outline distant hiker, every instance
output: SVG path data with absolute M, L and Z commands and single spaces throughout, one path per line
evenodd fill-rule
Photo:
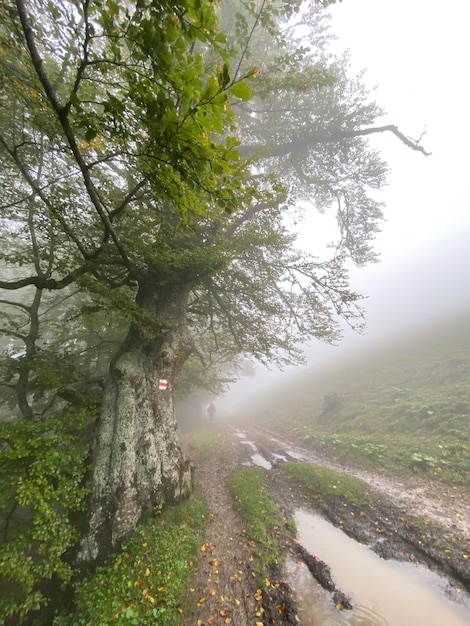
M 207 409 L 209 416 L 210 423 L 214 423 L 215 418 L 216 408 L 215 404 L 212 402 L 211 402 L 208 407 Z

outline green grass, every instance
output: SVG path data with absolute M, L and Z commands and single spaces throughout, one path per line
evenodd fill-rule
M 265 471 L 260 468 L 247 468 L 238 469 L 230 475 L 228 482 L 230 491 L 235 501 L 235 507 L 246 524 L 248 538 L 253 542 L 257 560 L 254 570 L 261 577 L 267 574 L 269 567 L 278 563 L 284 554 L 281 529 L 285 523 L 282 514 L 267 492 Z
M 283 386 L 282 395 L 271 389 L 251 401 L 249 418 L 277 431 L 297 434 L 305 443 L 330 450 L 340 457 L 368 467 L 390 473 L 421 473 L 448 483 L 467 485 L 470 468 L 470 327 L 467 313 L 444 321 L 373 349 L 367 349 L 322 370 L 313 370 Z
M 428 437 L 413 437 L 401 435 L 391 436 L 387 433 L 366 437 L 357 435 L 353 432 L 329 433 L 319 433 L 308 427 L 296 428 L 296 433 L 306 444 L 332 452 L 335 456 L 373 470 L 378 469 L 384 473 L 394 475 L 407 475 L 414 474 L 423 475 L 451 484 L 468 486 L 468 477 L 470 469 L 470 446 L 459 442 L 440 443 L 440 439 L 436 440 Z
M 181 611 L 187 595 L 188 582 L 197 561 L 208 515 L 207 506 L 197 495 L 193 495 L 190 499 L 176 506 L 167 508 L 159 515 L 138 528 L 129 542 L 116 554 L 111 556 L 104 566 L 98 568 L 93 575 L 77 585 L 75 595 L 76 608 L 74 614 L 58 617 L 54 622 L 54 626 L 106 626 L 113 623 L 122 626 L 178 626 L 181 622 Z
M 283 464 L 283 469 L 297 486 L 319 504 L 323 506 L 331 505 L 339 500 L 350 504 L 360 508 L 367 503 L 367 485 L 361 480 L 325 467 L 316 466 L 310 463 L 296 462 L 288 462 Z

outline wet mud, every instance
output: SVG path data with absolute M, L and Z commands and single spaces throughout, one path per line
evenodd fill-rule
M 446 577 L 457 595 L 462 588 L 470 591 L 469 537 L 453 524 L 444 526 L 421 515 L 416 503 L 407 500 L 407 508 L 398 505 L 386 492 L 370 488 L 367 494 L 367 506 L 356 507 L 339 499 L 333 505 L 321 506 L 292 485 L 281 465 L 291 455 L 276 445 L 271 446 L 264 436 L 260 445 L 256 440 L 256 432 L 247 433 L 242 437 L 234 430 L 229 457 L 223 455 L 206 462 L 196 463 L 196 478 L 211 511 L 204 550 L 200 553 L 202 561 L 182 622 L 187 626 L 214 626 L 231 623 L 240 626 L 251 624 L 291 626 L 301 624 L 294 590 L 289 586 L 284 564 L 280 563 L 269 575 L 269 584 L 261 585 L 254 575 L 250 542 L 226 489 L 226 478 L 233 471 L 241 466 L 258 464 L 258 455 L 271 466 L 267 473 L 270 485 L 270 493 L 287 519 L 292 518 L 299 507 L 321 515 L 352 538 L 368 546 L 383 558 L 419 563 Z M 342 608 L 352 608 L 348 590 L 337 588 L 328 566 L 302 547 L 287 527 L 283 531 L 287 552 L 295 559 L 305 563 L 314 577 L 331 595 L 331 602 Z M 246 444 L 246 440 L 256 443 L 256 457 L 254 447 Z M 296 449 L 300 456 L 309 454 Z
M 294 489 L 282 470 L 282 461 L 276 461 L 276 454 L 265 445 L 263 447 L 265 457 L 273 462 L 273 470 L 269 473 L 273 496 L 287 513 L 293 514 L 297 508 L 310 507 L 352 538 L 368 546 L 382 558 L 422 564 L 431 570 L 446 576 L 457 589 L 462 588 L 470 593 L 470 537 L 455 524 L 449 523 L 444 525 L 421 513 L 419 503 L 408 500 L 406 506 L 396 504 L 393 496 L 384 491 L 371 486 L 367 493 L 367 504 L 359 508 L 346 501 L 337 500 L 334 504 L 322 505 L 311 500 Z M 334 468 L 334 463 L 328 464 L 327 459 L 322 458 L 321 463 Z M 439 488 L 437 486 L 434 500 L 437 500 Z M 308 461 L 308 453 L 303 450 L 304 458 Z M 353 474 L 343 466 L 342 471 Z
M 310 554 L 306 548 L 300 544 L 296 544 L 295 548 L 297 556 L 303 561 L 312 575 L 324 589 L 332 593 L 332 599 L 335 605 L 339 606 L 343 609 L 349 610 L 353 608 L 351 598 L 338 588 L 333 580 L 330 567 L 321 559 L 317 556 Z

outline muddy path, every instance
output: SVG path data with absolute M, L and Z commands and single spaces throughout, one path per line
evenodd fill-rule
M 302 624 L 302 615 L 295 593 L 288 587 L 282 566 L 270 573 L 268 581 L 261 582 L 253 570 L 254 551 L 241 519 L 235 510 L 226 486 L 227 477 L 236 469 L 245 465 L 259 465 L 267 470 L 271 495 L 288 520 L 300 508 L 316 511 L 352 537 L 369 546 L 382 557 L 421 563 L 447 577 L 451 589 L 470 591 L 470 494 L 420 480 L 406 481 L 379 476 L 342 464 L 334 459 L 301 447 L 297 442 L 277 439 L 274 433 L 230 429 L 222 434 L 226 443 L 205 459 L 195 459 L 195 478 L 210 510 L 210 519 L 200 555 L 200 563 L 183 616 L 185 626 L 205 626 L 227 624 L 260 626 L 270 624 Z M 339 501 L 333 506 L 321 507 L 291 484 L 282 468 L 284 460 L 301 460 L 330 467 L 362 479 L 369 485 L 367 505 L 358 509 Z M 299 550 L 294 537 L 284 528 L 286 552 L 305 562 L 309 559 Z
M 290 459 L 303 460 L 331 468 L 358 478 L 369 484 L 376 492 L 381 493 L 395 505 L 397 509 L 410 514 L 424 517 L 439 524 L 456 534 L 460 534 L 470 542 L 470 482 L 467 490 L 460 487 L 446 485 L 426 478 L 417 474 L 411 476 L 398 478 L 382 475 L 345 463 L 324 452 L 312 450 L 304 446 L 298 440 L 287 440 L 283 434 L 282 442 L 276 433 L 262 428 L 255 428 L 248 434 L 256 441 L 263 441 L 259 445 L 270 458 L 274 452 L 283 454 Z
M 451 577 L 456 585 L 470 591 L 470 491 L 427 480 L 423 477 L 415 476 L 395 478 L 376 474 L 344 463 L 326 454 L 308 449 L 293 441 L 279 440 L 274 434 L 263 431 L 261 441 L 257 444 L 266 459 L 272 461 L 273 468 L 270 473 L 274 497 L 282 502 L 282 494 L 289 493 L 282 467 L 282 457 L 308 462 L 327 467 L 360 479 L 369 485 L 367 505 L 358 510 L 353 506 L 339 502 L 335 506 L 317 507 L 322 515 L 355 539 L 368 545 L 381 557 L 421 563 L 433 570 Z M 302 504 L 299 494 L 294 492 L 291 505 L 287 504 L 287 511 Z M 258 441 L 260 431 L 253 430 L 249 436 Z

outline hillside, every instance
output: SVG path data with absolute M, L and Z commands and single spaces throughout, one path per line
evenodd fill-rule
M 370 462 L 379 461 L 385 466 L 385 453 L 392 450 L 398 464 L 414 455 L 409 465 L 438 470 L 444 476 L 451 474 L 449 464 L 459 466 L 455 479 L 459 482 L 467 480 L 470 463 L 470 337 L 469 311 L 439 321 L 419 330 L 355 355 L 334 364 L 329 363 L 325 371 L 312 370 L 280 388 L 273 388 L 251 399 L 249 417 L 256 420 L 258 424 L 276 431 L 291 431 L 314 444 L 330 447 L 336 452 L 349 457 L 354 456 Z M 399 455 L 397 450 L 400 446 L 403 454 Z

